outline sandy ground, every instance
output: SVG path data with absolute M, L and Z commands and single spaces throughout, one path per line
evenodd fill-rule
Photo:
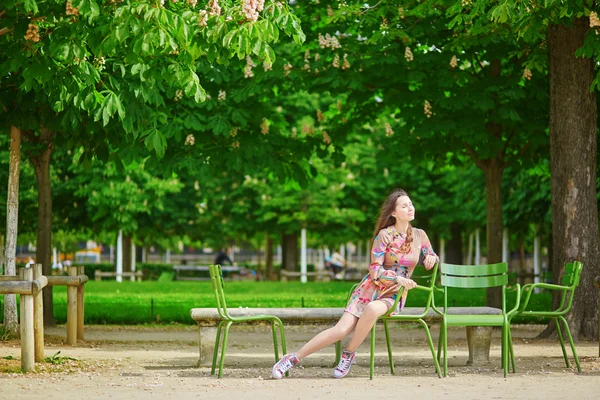
M 435 374 L 423 331 L 415 328 L 393 328 L 394 360 L 396 364 L 396 376 L 390 376 L 383 335 L 379 333 L 377 343 L 375 380 L 369 381 L 368 346 L 366 342 L 359 350 L 357 360 L 348 377 L 338 380 L 331 378 L 334 351 L 333 346 L 313 355 L 291 371 L 290 377 L 279 380 L 272 379 L 269 374 L 274 361 L 269 328 L 264 326 L 234 327 L 231 331 L 223 379 L 212 378 L 207 360 L 198 369 L 198 332 L 196 328 L 181 326 L 153 327 L 120 327 L 86 326 L 85 340 L 72 347 L 65 344 L 65 328 L 60 326 L 46 331 L 46 354 L 75 358 L 58 367 L 47 363 L 38 366 L 35 374 L 0 373 L 0 399 L 162 399 L 308 399 L 317 398 L 360 399 L 380 397 L 462 399 L 598 399 L 600 391 L 600 361 L 597 342 L 580 341 L 576 344 L 583 370 L 582 374 L 565 367 L 558 341 L 534 339 L 542 326 L 513 327 L 513 333 L 518 372 L 505 379 L 500 368 L 499 332 L 494 332 L 490 363 L 474 366 L 465 366 L 468 356 L 464 329 L 451 330 L 449 352 L 450 377 L 439 380 Z M 324 326 L 287 326 L 288 349 L 296 350 Z M 20 356 L 19 342 L 14 341 L 0 342 L 0 361 Z M 434 325 L 432 335 L 437 339 L 437 329 Z

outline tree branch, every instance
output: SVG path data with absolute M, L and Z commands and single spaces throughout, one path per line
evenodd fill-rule
M 5 34 L 9 32 L 10 30 L 10 29 L 6 27 L 4 28 L 0 28 L 0 36 Z
M 477 167 L 481 168 L 479 169 L 484 169 L 485 166 L 482 160 L 480 160 L 477 156 L 477 154 L 473 148 L 466 143 L 464 141 L 463 144 L 467 152 L 471 157 L 475 163 Z

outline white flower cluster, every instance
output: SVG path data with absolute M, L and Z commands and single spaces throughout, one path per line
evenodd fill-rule
M 28 29 L 26 32 L 25 39 L 33 42 L 36 43 L 40 41 L 39 30 L 38 26 L 35 24 L 30 24 L 28 25 Z
M 105 61 L 104 57 L 99 57 L 95 58 L 95 64 L 97 68 L 101 71 L 105 69 Z
M 240 148 L 240 144 L 239 141 L 235 140 L 237 141 L 235 141 L 232 143 L 232 147 L 235 149 L 239 149 Z
M 208 7 L 210 8 L 209 15 L 212 16 L 220 16 L 221 14 L 221 8 L 218 3 L 218 0 L 209 0 Z
M 314 127 L 305 122 L 302 125 L 302 133 L 308 135 L 313 135 L 314 133 Z
M 66 15 L 70 15 L 77 16 L 79 15 L 78 10 L 78 8 L 72 6 L 72 4 L 71 0 L 67 0 L 66 7 Z
M 335 14 L 334 13 L 330 5 L 327 8 L 327 14 L 330 18 L 331 17 Z
M 230 131 L 229 130 L 229 135 L 232 137 L 236 137 L 238 132 L 238 128 L 236 127 L 232 127 Z
M 532 76 L 532 71 L 527 68 L 525 68 L 523 74 L 523 78 L 528 79 L 526 80 L 531 80 Z
M 324 36 L 321 34 L 318 35 L 319 44 L 322 49 L 325 48 L 331 48 L 331 50 L 334 50 L 339 49 L 342 47 L 337 37 L 327 34 Z
M 405 51 L 405 55 L 404 55 L 407 62 L 412 62 L 414 59 L 413 54 L 410 48 L 408 47 L 406 47 Z
M 272 64 L 265 61 L 263 64 L 263 68 L 265 72 L 271 71 L 272 69 Z
M 458 65 L 457 61 L 457 57 L 455 55 L 451 58 L 450 65 L 452 69 L 456 68 L 457 64 Z
M 429 118 L 433 115 L 432 108 L 432 107 L 429 101 L 427 100 L 425 100 L 424 105 L 424 114 Z
M 252 69 L 257 66 L 256 65 L 253 61 L 250 56 L 247 56 L 246 59 L 246 65 L 244 69 L 244 77 L 246 78 L 250 78 L 254 76 L 253 70 Z
M 595 12 L 591 12 L 589 17 L 590 23 L 590 27 L 593 28 L 600 27 L 600 20 L 597 13 Z
M 267 135 L 269 132 L 269 126 L 267 121 L 264 117 L 261 124 L 261 132 L 263 135 Z
M 175 101 L 177 102 L 183 98 L 183 91 L 181 89 L 177 89 L 175 93 L 174 100 Z
M 340 67 L 340 59 L 338 54 L 337 53 L 334 57 L 332 64 L 333 67 L 338 68 Z
M 200 10 L 198 16 L 198 22 L 200 27 L 205 27 L 207 26 L 208 14 L 206 10 Z
M 283 70 L 284 68 L 284 73 L 286 77 L 289 76 L 290 73 L 293 67 L 289 62 L 285 64 L 284 63 Z
M 195 138 L 193 134 L 188 134 L 185 140 L 184 146 L 193 146 L 195 143 Z
M 323 142 L 328 145 L 331 144 L 331 139 L 330 137 L 326 131 L 323 131 Z
M 264 8 L 264 0 L 244 0 L 242 7 L 242 12 L 245 16 L 247 20 L 252 21 L 257 21 L 259 14 Z
M 398 10 L 398 14 L 401 19 L 405 18 L 405 11 L 403 7 L 399 7 Z
M 348 60 L 348 55 L 346 54 L 344 54 L 343 59 L 343 63 L 341 69 L 344 70 L 348 69 L 350 68 L 350 64 Z
M 187 0 L 187 4 L 193 8 L 195 8 L 197 4 L 197 1 L 199 0 Z
M 222 101 L 226 100 L 226 91 L 224 90 L 219 90 L 218 99 L 218 101 Z
M 386 122 L 384 125 L 386 134 L 386 137 L 389 137 L 393 135 L 394 133 L 394 132 L 390 124 L 391 123 Z
M 325 117 L 323 113 L 319 108 L 317 111 L 317 121 L 319 122 L 323 122 L 325 121 Z

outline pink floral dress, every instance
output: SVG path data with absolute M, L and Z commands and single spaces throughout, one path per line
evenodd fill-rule
M 371 255 L 371 263 L 369 267 L 369 272 L 362 280 L 352 294 L 344 311 L 356 316 L 360 317 L 369 303 L 375 300 L 380 300 L 387 304 L 388 309 L 392 307 L 396 299 L 400 285 L 394 283 L 394 278 L 398 276 L 409 278 L 418 262 L 420 256 L 432 255 L 437 257 L 424 230 L 413 228 L 413 240 L 410 251 L 406 254 L 400 253 L 400 249 L 406 238 L 406 234 L 398 233 L 393 225 L 381 230 L 375 238 L 373 243 Z M 398 314 L 404 306 L 408 291 L 403 290 L 397 309 L 391 314 Z

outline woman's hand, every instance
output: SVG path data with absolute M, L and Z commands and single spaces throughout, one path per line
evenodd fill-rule
M 409 290 L 417 286 L 417 283 L 414 281 L 408 278 L 401 277 L 397 277 L 398 284 L 403 287 Z
M 434 266 L 438 261 L 437 257 L 432 255 L 427 255 L 424 259 L 423 263 L 427 270 L 429 270 L 433 268 Z

